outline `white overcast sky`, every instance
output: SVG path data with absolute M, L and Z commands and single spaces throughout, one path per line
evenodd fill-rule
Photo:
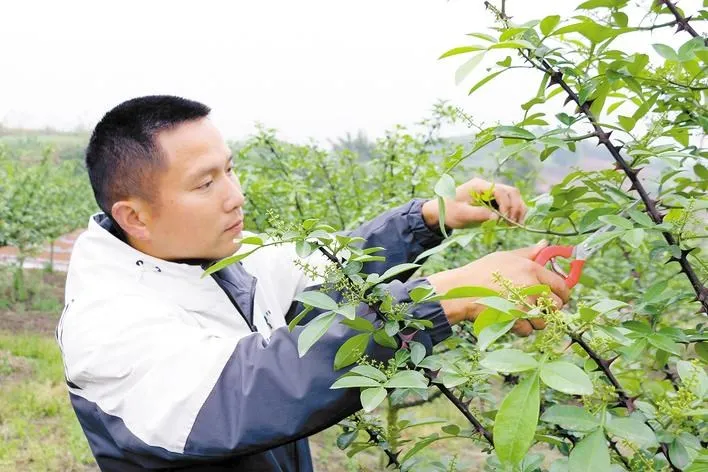
M 464 33 L 483 30 L 494 23 L 482 0 L 323 0 L 177 1 L 173 0 L 67 1 L 0 0 L 0 43 L 2 62 L 0 73 L 0 119 L 5 125 L 31 127 L 52 126 L 68 129 L 81 125 L 91 128 L 106 111 L 125 99 L 146 94 L 176 94 L 204 102 L 213 108 L 213 118 L 226 137 L 237 139 L 252 133 L 256 121 L 279 130 L 282 138 L 301 141 L 313 138 L 322 141 L 362 129 L 373 139 L 397 123 L 410 124 L 427 115 L 436 99 L 448 99 L 485 123 L 518 119 L 519 104 L 531 98 L 541 75 L 509 72 L 468 99 L 468 87 L 485 74 L 481 66 L 461 85 L 455 86 L 453 74 L 464 58 L 437 59 L 442 52 L 455 46 L 478 43 Z M 571 15 L 578 0 L 507 0 L 507 9 L 517 23 L 552 14 Z M 626 43 L 647 50 L 647 43 L 664 42 L 677 46 L 691 38 L 685 32 L 675 36 L 669 31 Z M 700 6 L 700 0 L 684 0 L 679 4 L 690 13 Z

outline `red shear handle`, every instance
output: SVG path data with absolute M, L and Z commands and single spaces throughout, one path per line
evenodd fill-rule
M 543 266 L 544 266 L 552 259 L 556 257 L 570 258 L 573 254 L 574 246 L 550 246 L 541 250 L 534 260 L 536 262 Z M 577 259 L 570 262 L 570 272 L 565 280 L 566 285 L 570 288 L 574 287 L 578 283 L 585 260 Z

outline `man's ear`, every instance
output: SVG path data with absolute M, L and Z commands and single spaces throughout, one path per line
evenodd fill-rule
M 120 226 L 125 233 L 133 239 L 146 241 L 150 239 L 150 233 L 146 223 L 149 223 L 149 216 L 144 204 L 139 201 L 130 199 L 119 201 L 114 203 L 111 209 L 111 213 L 113 218 Z

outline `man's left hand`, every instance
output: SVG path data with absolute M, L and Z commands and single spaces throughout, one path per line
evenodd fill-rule
M 473 206 L 471 193 L 482 193 L 493 187 L 493 196 L 499 208 L 499 212 L 507 218 L 517 223 L 522 223 L 527 212 L 527 208 L 518 189 L 514 187 L 497 183 L 493 184 L 480 178 L 474 178 L 456 188 L 456 200 L 445 199 L 445 225 L 453 229 L 464 228 L 490 220 L 499 218 L 497 214 L 488 208 L 481 206 Z M 439 225 L 439 211 L 437 199 L 425 202 L 422 209 L 423 217 L 427 225 L 432 228 Z

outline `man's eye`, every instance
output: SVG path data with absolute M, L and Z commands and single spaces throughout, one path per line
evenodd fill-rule
M 202 189 L 203 190 L 209 188 L 213 182 L 214 181 L 210 181 L 198 187 L 198 189 Z
M 229 166 L 226 170 L 227 173 L 232 173 L 233 171 L 233 166 Z

